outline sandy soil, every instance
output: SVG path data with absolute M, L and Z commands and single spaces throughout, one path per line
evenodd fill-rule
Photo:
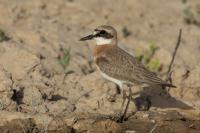
M 200 43 L 200 4 L 199 0 L 154 0 L 150 1 L 146 0 L 100 0 L 98 1 L 90 0 L 5 0 L 0 0 L 0 70 L 0 132 L 51 132 L 98 132 L 113 133 L 117 132 L 138 133 L 146 133 L 152 130 L 155 133 L 196 133 L 200 132 Z M 148 49 L 150 43 L 155 43 L 159 48 L 153 58 L 158 59 L 162 64 L 162 70 L 157 73 L 163 78 L 168 67 L 177 38 L 180 27 L 183 31 L 181 45 L 178 51 L 173 68 L 173 72 L 172 76 L 173 82 L 177 87 L 169 90 L 169 95 L 159 87 L 133 88 L 134 92 L 140 92 L 132 101 L 128 113 L 130 117 L 124 123 L 117 123 L 109 119 L 112 115 L 116 114 L 120 109 L 122 97 L 117 90 L 117 86 L 101 77 L 97 71 L 92 60 L 92 54 L 93 42 L 78 42 L 79 38 L 90 33 L 97 25 L 108 24 L 113 26 L 117 29 L 118 33 L 119 42 L 123 48 L 134 54 L 135 51 L 144 51 Z M 59 60 L 65 58 L 65 50 L 70 48 L 70 62 L 64 67 L 60 64 Z M 127 29 L 129 34 L 124 34 L 123 29 Z

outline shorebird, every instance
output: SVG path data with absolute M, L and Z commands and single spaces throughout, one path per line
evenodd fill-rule
M 123 90 L 123 84 L 136 85 L 159 85 L 165 87 L 175 87 L 175 86 L 163 80 L 156 75 L 156 73 L 152 72 L 146 68 L 145 67 L 145 66 L 132 55 L 128 53 L 124 50 L 119 47 L 118 44 L 117 36 L 117 32 L 113 27 L 106 25 L 101 25 L 96 28 L 93 33 L 80 39 L 80 41 L 92 40 L 96 40 L 96 45 L 94 49 L 94 61 L 98 70 L 99 70 L 102 76 L 108 80 L 109 80 L 117 84 L 122 91 L 123 93 L 123 99 L 121 113 L 123 110 L 124 102 L 126 98 L 124 95 L 125 94 Z M 129 98 L 124 112 L 122 116 L 121 115 L 122 122 L 124 118 L 125 117 L 129 102 L 130 102 L 130 98 Z

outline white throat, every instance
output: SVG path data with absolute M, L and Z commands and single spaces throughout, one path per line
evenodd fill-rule
M 101 37 L 97 37 L 96 39 L 95 37 L 95 40 L 98 46 L 99 45 L 112 44 L 112 39 L 106 39 Z

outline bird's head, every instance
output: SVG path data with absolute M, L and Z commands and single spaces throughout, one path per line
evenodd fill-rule
M 93 30 L 95 31 L 91 34 L 80 39 L 80 41 L 93 40 L 97 41 L 96 42 L 96 45 L 104 45 L 115 44 L 113 45 L 117 44 L 117 33 L 115 29 L 113 27 L 105 25 L 102 25 L 100 26 Z

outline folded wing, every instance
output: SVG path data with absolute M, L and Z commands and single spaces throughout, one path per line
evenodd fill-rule
M 162 85 L 171 87 L 175 87 L 174 86 L 161 79 L 153 72 L 152 72 L 145 68 L 143 64 L 142 64 L 136 59 L 131 55 L 126 52 L 120 48 L 116 47 L 110 49 L 106 49 L 105 53 L 97 58 L 96 59 L 96 63 L 99 69 L 104 73 L 105 73 L 111 77 L 128 82 L 131 82 L 137 84 L 141 84 L 158 85 Z

